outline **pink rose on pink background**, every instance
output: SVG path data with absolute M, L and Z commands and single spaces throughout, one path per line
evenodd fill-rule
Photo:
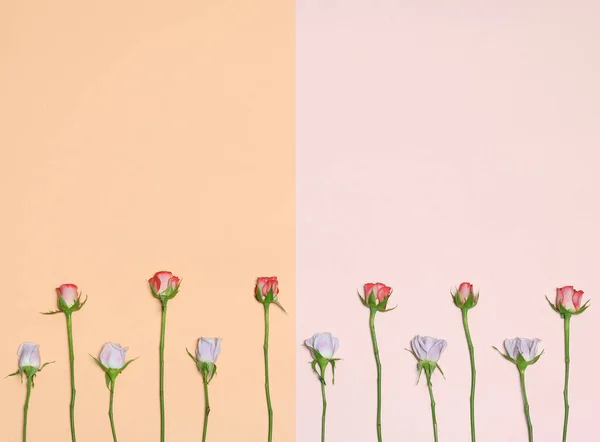
M 458 307 L 463 308 L 469 309 L 478 304 L 479 293 L 474 291 L 473 285 L 469 282 L 462 282 L 454 292 L 453 297 L 455 303 Z
M 392 288 L 382 283 L 379 282 L 375 283 L 368 283 L 364 284 L 364 292 L 361 296 L 359 292 L 359 296 L 364 306 L 371 308 L 375 308 L 379 311 L 386 311 L 388 300 L 392 293 Z
M 389 287 L 382 283 L 376 282 L 378 283 L 366 283 L 364 286 L 365 300 L 368 301 L 370 294 L 373 293 L 377 302 L 381 302 L 385 300 L 390 296 L 392 291 L 391 287 Z
M 574 312 L 578 311 L 581 307 L 581 303 L 584 292 L 577 290 L 572 286 L 564 286 L 564 287 L 556 289 L 556 302 L 555 304 L 557 308 L 563 307 L 565 309 L 569 311 Z

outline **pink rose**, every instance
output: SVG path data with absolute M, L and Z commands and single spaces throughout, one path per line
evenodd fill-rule
M 176 295 L 181 280 L 170 272 L 166 271 L 158 271 L 153 277 L 148 280 L 149 285 L 156 296 L 165 296 L 171 298 Z
M 582 291 L 575 290 L 573 286 L 564 286 L 564 287 L 556 289 L 556 307 L 558 310 L 561 306 L 565 309 L 571 312 L 577 312 L 581 307 L 581 303 L 584 292 Z
M 462 303 L 466 302 L 471 294 L 473 294 L 474 302 L 475 300 L 476 302 L 478 296 L 473 293 L 473 286 L 471 283 L 467 282 L 462 282 L 464 283 L 461 283 L 458 289 L 458 295 Z
M 28 342 L 24 342 L 19 346 L 17 354 L 18 354 L 18 363 L 20 368 L 28 367 L 32 367 L 36 369 L 40 369 L 40 356 L 39 345 L 34 343 Z
M 128 346 L 123 348 L 120 344 L 116 344 L 109 342 L 104 345 L 99 355 L 99 359 L 103 366 L 107 369 L 122 369 L 126 364 L 126 355 L 128 350 Z
M 277 277 L 258 277 L 257 280 L 255 290 L 255 294 L 261 303 L 266 299 L 271 291 L 273 298 L 276 298 L 278 293 L 279 293 Z
M 375 300 L 376 305 L 383 302 L 387 300 L 391 294 L 392 288 L 385 285 L 385 284 L 377 282 L 378 283 L 366 283 L 364 286 L 364 294 L 365 300 L 368 304 L 371 293 L 373 293 Z
M 73 306 L 78 300 L 80 295 L 78 291 L 78 287 L 73 284 L 63 284 L 56 289 L 58 295 L 66 305 L 69 308 L 73 307 Z

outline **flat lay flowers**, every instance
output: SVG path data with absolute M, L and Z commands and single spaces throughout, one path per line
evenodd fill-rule
M 369 310 L 368 320 L 370 344 L 375 364 L 371 369 L 374 376 L 375 403 L 365 399 L 362 406 L 374 409 L 373 439 L 382 442 L 385 436 L 382 408 L 382 356 L 397 349 L 386 348 L 380 353 L 375 320 L 378 313 L 389 313 L 398 307 L 389 305 L 393 289 L 382 282 L 365 283 L 358 292 L 360 303 Z M 357 363 L 338 357 L 341 340 L 330 332 L 318 332 L 302 341 L 310 356 L 308 363 L 320 386 L 321 416 L 320 428 L 321 442 L 329 438 L 326 425 L 328 407 L 339 405 L 327 403 L 327 389 L 335 385 L 335 375 L 339 365 Z M 445 339 L 416 334 L 409 342 L 407 350 L 416 360 L 417 385 L 424 376 L 429 396 L 432 427 L 431 440 L 439 442 L 438 413 L 445 411 L 436 406 L 433 383 L 445 378 L 441 362 L 449 344 Z M 270 334 L 273 327 L 279 327 L 279 316 L 272 325 L 270 305 L 274 304 L 284 314 L 277 277 L 258 277 L 254 286 L 254 298 L 262 307 L 262 319 L 264 327 L 263 348 L 266 442 L 274 441 L 275 416 L 270 383 Z M 168 303 L 179 293 L 182 280 L 169 271 L 159 271 L 147 281 L 151 293 L 160 303 L 161 319 L 160 323 L 158 389 L 158 409 L 160 413 L 160 441 L 165 442 L 168 404 L 165 400 L 165 351 Z M 534 429 L 530 403 L 535 404 L 537 398 L 529 399 L 526 381 L 527 368 L 537 363 L 545 352 L 540 347 L 541 340 L 537 337 L 531 338 L 516 337 L 504 339 L 502 349 L 494 348 L 502 357 L 517 368 L 524 413 L 529 442 L 534 441 Z M 567 442 L 569 418 L 569 396 L 571 319 L 585 312 L 590 307 L 590 300 L 583 301 L 584 292 L 571 286 L 556 288 L 556 297 L 548 304 L 563 320 L 565 366 L 563 390 L 564 410 L 562 441 Z M 72 442 L 76 440 L 76 409 L 74 329 L 72 315 L 84 306 L 88 300 L 75 284 L 61 284 L 56 290 L 58 309 L 43 314 L 51 315 L 63 313 L 66 319 L 70 385 L 63 386 L 70 390 L 69 416 Z M 476 386 L 475 351 L 472 340 L 468 314 L 482 299 L 471 283 L 463 282 L 451 290 L 451 297 L 456 307 L 461 311 L 462 325 L 468 349 L 470 372 L 469 402 L 464 404 L 469 410 L 469 421 L 464 423 L 469 429 L 472 442 L 476 441 Z M 208 429 L 211 409 L 209 387 L 218 375 L 217 365 L 222 347 L 222 338 L 200 336 L 192 353 L 186 349 L 200 376 L 204 401 L 204 411 L 197 414 L 202 421 L 201 442 L 210 440 Z M 114 417 L 116 382 L 134 360 L 128 358 L 129 348 L 110 340 L 103 345 L 97 356 L 90 355 L 104 374 L 104 381 L 108 390 L 108 413 L 113 442 L 117 442 L 117 430 Z M 35 379 L 45 366 L 55 361 L 42 363 L 39 344 L 24 341 L 17 349 L 18 370 L 9 375 L 26 379 L 26 395 L 23 409 L 22 440 L 27 441 L 28 412 Z M 259 343 L 254 341 L 254 346 L 258 352 Z M 395 321 L 393 314 L 386 321 Z M 453 373 L 451 377 L 467 375 Z M 352 346 L 351 342 L 344 341 L 344 345 Z M 458 399 L 455 404 L 460 405 L 462 400 Z

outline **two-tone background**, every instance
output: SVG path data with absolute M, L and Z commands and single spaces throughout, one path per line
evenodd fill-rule
M 16 370 L 16 348 L 24 339 L 40 342 L 43 359 L 58 361 L 39 375 L 30 405 L 30 440 L 68 440 L 68 365 L 64 318 L 38 314 L 55 307 L 54 287 L 63 282 L 76 282 L 91 299 L 74 317 L 77 373 L 77 427 L 80 440 L 90 442 L 111 440 L 107 416 L 108 396 L 102 373 L 90 357 L 109 339 L 129 346 L 131 357 L 141 357 L 121 377 L 114 410 L 120 441 L 158 440 L 158 343 L 161 306 L 148 292 L 145 280 L 158 270 L 170 270 L 183 278 L 182 290 L 169 307 L 166 380 L 167 436 L 171 441 L 199 439 L 203 404 L 200 376 L 185 352 L 202 335 L 224 337 L 218 375 L 211 385 L 210 441 L 266 441 L 262 356 L 262 310 L 251 295 L 255 276 L 278 275 L 287 316 L 275 310 L 272 317 L 271 370 L 276 442 L 319 441 L 320 390 L 301 341 L 318 331 L 331 331 L 341 340 L 336 386 L 329 386 L 328 441 L 333 442 L 375 442 L 375 372 L 367 325 L 368 314 L 355 296 L 362 283 L 381 279 L 395 288 L 390 303 L 399 309 L 377 318 L 384 380 L 383 427 L 384 440 L 431 441 L 429 403 L 424 384 L 416 385 L 415 360 L 404 350 L 415 333 L 433 335 L 450 341 L 441 363 L 448 379 L 434 378 L 441 441 L 462 442 L 468 439 L 468 358 L 458 312 L 449 297 L 451 287 L 468 279 L 481 291 L 480 305 L 470 314 L 478 367 L 478 435 L 482 442 L 526 440 L 517 372 L 490 348 L 515 335 L 541 338 L 547 354 L 527 372 L 532 417 L 538 441 L 559 441 L 562 422 L 562 322 L 543 300 L 559 285 L 575 284 L 594 300 L 600 292 L 598 267 L 600 162 L 599 5 L 591 1 L 428 2 L 389 0 L 271 0 L 82 2 L 6 1 L 0 3 L 0 96 L 2 308 L 0 314 L 0 374 Z M 599 313 L 593 308 L 573 321 L 570 441 L 593 442 L 600 383 L 594 373 Z M 1 441 L 19 441 L 24 388 L 15 377 L 0 381 Z

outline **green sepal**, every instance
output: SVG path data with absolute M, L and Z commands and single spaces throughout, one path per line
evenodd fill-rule
M 557 308 L 555 304 L 551 302 L 549 298 L 547 296 L 545 297 L 548 303 L 552 309 L 556 312 L 560 314 L 561 313 L 559 309 Z
M 590 307 L 590 300 L 588 299 L 580 309 L 575 312 L 571 312 L 572 315 L 578 315 L 582 313 Z
M 60 313 L 64 313 L 60 310 L 55 310 L 57 311 L 41 312 L 40 312 L 41 314 L 46 315 L 52 315 Z
M 286 315 L 287 313 L 287 312 L 284 307 L 280 304 L 276 296 L 274 300 L 273 299 L 273 304 L 277 305 Z
M 470 293 L 469 296 L 465 302 L 463 304 L 459 296 L 458 289 L 452 296 L 455 305 L 459 308 L 463 310 L 468 310 L 476 306 L 477 304 L 476 298 L 474 293 Z
M 385 302 L 385 304 L 383 308 L 378 308 L 378 311 L 382 313 L 385 313 L 390 312 L 394 310 L 398 307 L 397 305 L 389 309 L 387 307 L 387 299 L 383 302 Z M 380 302 L 379 306 L 383 305 Z
M 330 362 L 332 369 L 332 385 L 335 385 L 335 372 L 336 360 L 334 359 L 332 360 L 330 360 Z
M 127 366 L 139 358 L 135 358 L 128 361 L 119 369 L 109 368 L 103 365 L 101 361 L 95 357 L 90 354 L 90 356 L 100 367 L 105 373 L 105 377 L 107 388 L 112 389 L 112 384 L 119 374 L 123 372 L 127 367 Z
M 21 384 L 23 381 L 23 372 L 21 368 L 20 367 L 17 371 L 6 376 L 5 379 L 9 377 L 16 376 L 16 375 L 20 375 Z
M 358 291 L 357 293 L 359 298 L 363 306 L 368 307 L 369 307 L 368 303 L 365 301 L 364 296 L 362 296 Z
M 556 312 L 560 314 L 561 318 L 565 319 L 567 317 L 578 315 L 582 313 L 590 307 L 591 300 L 587 300 L 582 307 L 576 311 L 572 311 L 565 308 L 561 305 L 557 307 L 554 303 L 553 304 L 546 295 L 546 299 L 551 308 Z
M 208 384 L 216 374 L 217 370 L 216 364 L 209 362 L 203 362 L 199 360 L 193 355 L 189 351 L 186 347 L 186 352 L 195 363 L 199 371 L 202 376 L 204 381 Z
M 500 351 L 497 347 L 493 346 L 491 347 L 496 350 L 501 356 L 510 362 L 516 364 L 516 361 L 513 359 L 508 355 Z
M 175 297 L 178 292 L 183 279 L 180 279 L 178 284 L 173 288 L 169 287 L 161 294 L 159 294 L 155 291 L 153 286 L 148 282 L 152 295 L 157 299 L 159 299 L 163 304 L 167 301 Z

